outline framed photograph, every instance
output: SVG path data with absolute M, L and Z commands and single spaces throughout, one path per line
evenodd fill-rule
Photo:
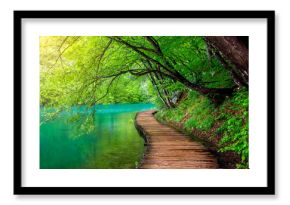
M 14 11 L 14 194 L 171 194 L 275 194 L 275 104 L 275 11 Z

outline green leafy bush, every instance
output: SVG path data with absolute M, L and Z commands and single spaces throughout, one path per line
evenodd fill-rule
M 181 104 L 176 108 L 170 109 L 166 109 L 159 111 L 156 115 L 157 119 L 162 120 L 174 122 L 180 122 L 185 118 L 184 128 L 187 130 L 191 130 L 193 128 L 197 128 L 203 130 L 209 130 L 212 126 L 214 123 L 215 118 L 212 114 L 214 109 L 212 105 L 209 100 L 205 97 L 199 95 L 195 92 L 191 91 L 187 99 L 181 102 Z
M 221 126 L 216 132 L 224 134 L 219 143 L 220 148 L 219 151 L 221 152 L 232 151 L 237 153 L 241 158 L 241 163 L 236 165 L 238 169 L 239 168 L 248 168 L 249 146 L 249 134 L 248 111 L 248 91 L 244 90 L 241 90 L 234 95 L 232 99 L 225 103 L 221 109 L 222 113 L 219 115 L 218 119 L 224 119 L 224 123 Z M 231 111 L 230 113 L 229 108 Z

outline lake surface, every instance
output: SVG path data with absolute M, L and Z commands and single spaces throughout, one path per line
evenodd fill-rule
M 85 107 L 75 107 L 68 111 L 59 113 L 53 120 L 45 121 L 43 117 L 51 112 L 47 109 L 41 108 L 40 143 L 40 169 L 88 169 L 97 168 L 102 169 L 109 168 L 113 169 L 130 168 L 136 168 L 142 159 L 144 148 L 144 140 L 139 135 L 134 125 L 135 116 L 137 112 L 151 109 L 155 109 L 153 104 L 118 104 L 114 105 L 99 105 L 89 109 Z

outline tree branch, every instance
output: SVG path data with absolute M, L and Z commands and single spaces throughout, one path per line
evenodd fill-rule
M 112 84 L 119 76 L 119 75 L 115 76 L 111 79 L 111 80 L 108 86 L 105 94 L 101 97 L 96 100 L 95 99 L 95 103 L 96 103 L 106 97 L 108 94 Z
M 49 69 L 53 68 L 57 63 L 60 59 L 64 52 L 76 42 L 80 37 L 78 37 L 69 45 L 65 48 L 64 49 L 63 51 L 60 51 L 61 48 L 67 40 L 68 38 L 67 36 L 63 41 L 61 45 L 58 50 L 60 53 L 55 62 L 52 66 L 49 67 Z
M 97 66 L 97 70 L 98 72 L 102 59 L 104 56 L 106 52 L 112 43 L 113 41 L 111 38 L 107 44 L 99 57 L 99 60 Z
M 130 48 L 139 54 L 146 59 L 147 59 L 163 68 L 164 69 L 171 74 L 173 74 L 177 71 L 173 71 L 168 68 L 164 65 L 158 61 L 149 56 L 141 51 L 135 46 L 123 40 L 119 37 L 108 37 Z
M 155 49 L 155 53 L 162 55 L 163 55 L 163 54 L 159 45 L 157 41 L 151 36 L 144 36 L 144 37 Z

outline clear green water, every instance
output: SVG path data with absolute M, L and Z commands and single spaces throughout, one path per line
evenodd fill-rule
M 144 147 L 144 141 L 139 135 L 134 125 L 134 119 L 137 112 L 154 108 L 153 104 L 117 104 L 115 105 L 99 105 L 95 107 L 96 111 L 95 114 L 92 114 L 92 109 L 78 108 L 74 108 L 69 112 L 61 112 L 55 119 L 45 122 L 43 116 L 47 113 L 47 109 L 41 108 L 40 144 L 40 169 L 88 169 L 92 168 L 101 169 L 109 168 L 113 169 L 120 168 L 136 168 L 143 155 Z

